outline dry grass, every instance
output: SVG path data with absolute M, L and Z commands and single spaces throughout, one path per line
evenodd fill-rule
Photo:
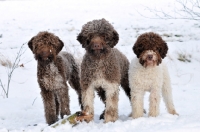
M 191 62 L 192 55 L 188 53 L 184 52 L 180 52 L 176 53 L 178 54 L 178 60 L 184 62 Z
M 0 55 L 0 65 L 5 66 L 3 67 L 11 68 L 13 64 L 12 63 L 10 59 L 1 54 Z

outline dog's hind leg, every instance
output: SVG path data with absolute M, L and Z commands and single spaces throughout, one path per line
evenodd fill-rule
M 106 94 L 104 90 L 103 91 L 102 87 L 98 88 L 97 89 L 97 93 L 101 100 L 105 105 L 106 107 Z M 105 109 L 100 116 L 100 119 L 104 119 L 105 111 Z
M 130 101 L 131 99 L 131 95 L 130 90 L 131 92 L 129 85 L 128 72 L 127 70 L 127 74 L 126 72 L 124 76 L 121 80 L 121 86 L 125 92 L 129 99 Z
M 57 96 L 55 100 L 56 106 L 56 112 L 57 118 L 59 115 L 60 111 L 60 107 L 59 102 Z
M 56 114 L 56 105 L 54 93 L 52 91 L 48 91 L 44 89 L 41 89 L 41 94 L 43 99 L 45 114 L 46 122 L 50 125 L 54 123 L 58 120 L 58 118 Z
M 81 106 L 81 110 L 83 110 L 83 106 L 82 102 L 81 93 L 80 78 L 80 71 L 78 66 L 75 62 L 74 58 L 73 57 L 69 58 L 71 59 L 70 62 L 71 60 L 72 70 L 70 74 L 69 83 L 72 88 L 75 89 L 76 92 L 78 96 L 79 105 Z
M 167 68 L 165 66 L 164 69 L 165 67 L 164 72 L 164 79 L 163 79 L 164 81 L 162 89 L 162 93 L 163 99 L 167 108 L 168 112 L 171 114 L 176 115 L 174 114 L 178 115 L 178 114 L 175 109 L 174 106 L 172 96 L 172 91 L 170 79 Z
M 60 112 L 61 118 L 63 118 L 65 114 L 66 115 L 70 115 L 69 102 L 70 101 L 69 98 L 68 91 L 68 87 L 64 88 L 61 88 L 56 91 L 57 92 L 57 96 L 60 108 Z

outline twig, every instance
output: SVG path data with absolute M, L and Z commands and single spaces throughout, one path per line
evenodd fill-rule
M 13 64 L 12 65 L 8 65 L 7 70 L 8 79 L 7 84 L 7 89 L 5 89 L 5 86 L 4 88 L 1 78 L 0 80 L 1 85 L 0 83 L 0 85 L 2 88 L 7 98 L 8 98 L 8 96 L 10 88 L 10 84 L 11 80 L 14 70 L 18 67 L 20 60 L 21 56 L 25 53 L 26 50 L 23 51 L 23 46 L 27 43 L 23 43 L 25 44 L 22 44 L 18 52 L 17 51 L 17 55 L 15 59 Z
M 36 97 L 33 102 L 32 105 L 32 107 L 34 103 L 37 98 L 38 97 Z
M 148 10 L 152 13 L 155 14 L 156 17 L 148 17 L 144 15 L 139 12 L 138 13 L 142 16 L 146 18 L 155 19 L 180 19 L 195 20 L 199 21 L 200 19 L 200 4 L 199 0 L 194 0 L 196 1 L 190 0 L 176 0 L 176 1 L 180 6 L 181 4 L 182 9 L 179 9 L 175 7 L 174 13 L 177 15 L 178 15 L 178 17 L 174 16 L 171 15 L 167 13 L 161 9 L 159 10 L 155 8 L 156 9 L 152 9 L 148 7 L 146 7 L 144 8 Z M 199 13 L 198 11 L 199 9 Z M 192 6 L 189 6 L 190 5 Z M 184 14 L 186 15 L 183 15 Z

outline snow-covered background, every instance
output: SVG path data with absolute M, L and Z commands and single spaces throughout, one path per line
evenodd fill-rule
M 129 61 L 135 56 L 132 51 L 132 47 L 137 37 L 142 33 L 152 31 L 160 34 L 167 43 L 169 47 L 169 51 L 165 60 L 168 66 L 172 83 L 174 104 L 179 116 L 169 115 L 162 100 L 160 108 L 160 115 L 156 118 L 145 116 L 138 119 L 133 119 L 128 116 L 131 111 L 130 103 L 122 90 L 120 91 L 119 104 L 119 119 L 113 123 L 112 122 L 104 124 L 103 120 L 99 120 L 99 116 L 105 107 L 96 95 L 94 104 L 95 110 L 95 114 L 94 121 L 87 123 L 83 122 L 73 128 L 70 124 L 63 125 L 55 129 L 48 126 L 45 122 L 43 104 L 40 94 L 40 90 L 37 83 L 36 68 L 37 65 L 32 53 L 26 44 L 23 49 L 26 50 L 20 59 L 20 63 L 25 67 L 18 67 L 13 73 L 9 91 L 9 96 L 7 99 L 0 86 L 0 132 L 39 132 L 42 130 L 46 132 L 61 132 L 65 131 L 78 132 L 86 132 L 90 131 L 94 132 L 139 132 L 146 131 L 161 132 L 165 131 L 184 132 L 200 132 L 200 38 L 200 25 L 199 21 L 187 20 L 181 20 L 149 19 L 148 17 L 154 17 L 154 15 L 147 10 L 145 10 L 146 6 L 153 8 L 156 7 L 164 10 L 173 15 L 173 10 L 176 3 L 174 0 L 101 0 L 97 1 L 87 0 L 67 0 L 63 1 L 59 0 L 43 0 L 37 1 L 26 0 L 18 1 L 0 0 L 0 60 L 9 60 L 13 62 L 18 51 L 22 44 L 26 43 L 34 36 L 41 31 L 49 31 L 60 37 L 65 44 L 63 49 L 73 54 L 79 61 L 85 52 L 76 39 L 77 34 L 80 32 L 82 25 L 94 19 L 99 19 L 104 18 L 111 22 L 119 34 L 120 40 L 116 47 L 126 55 Z M 80 110 L 78 103 L 77 96 L 74 90 L 70 88 L 70 108 L 72 114 Z M 0 78 L 4 86 L 7 87 L 7 68 L 0 64 Z M 145 108 L 148 113 L 148 92 L 145 96 Z M 178 60 L 181 55 L 186 57 L 190 62 L 183 62 Z M 141 12 L 146 17 L 141 17 Z

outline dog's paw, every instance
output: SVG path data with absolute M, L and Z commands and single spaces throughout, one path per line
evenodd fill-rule
M 179 116 L 179 114 L 175 111 L 177 110 L 173 110 L 168 113 Z
M 80 122 L 84 121 L 88 123 L 93 120 L 93 115 L 91 115 L 85 112 L 77 112 L 76 115 L 77 113 L 76 121 L 80 121 Z

